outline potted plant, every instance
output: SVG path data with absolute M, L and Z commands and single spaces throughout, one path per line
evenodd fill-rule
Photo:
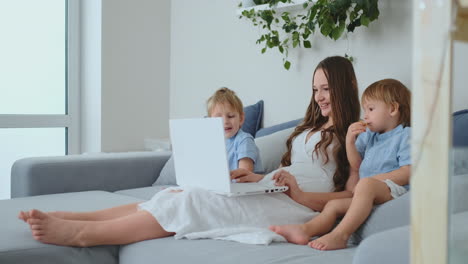
M 261 50 L 262 54 L 268 50 L 277 48 L 279 52 L 283 54 L 283 65 L 285 69 L 289 70 L 291 63 L 288 59 L 288 51 L 290 47 L 294 48 L 298 47 L 311 48 L 312 44 L 311 39 L 314 34 L 318 31 L 323 35 L 337 41 L 346 32 L 353 32 L 355 28 L 363 25 L 367 26 L 379 17 L 378 0 L 295 0 L 301 3 L 298 9 L 290 11 L 284 11 L 287 9 L 279 9 L 277 4 L 294 4 L 294 0 L 244 0 L 245 1 L 239 3 L 239 7 L 248 6 L 242 10 L 239 18 L 244 18 L 250 20 L 254 26 L 262 29 L 262 32 L 256 43 L 264 46 Z M 268 8 L 255 8 L 255 5 L 268 4 Z

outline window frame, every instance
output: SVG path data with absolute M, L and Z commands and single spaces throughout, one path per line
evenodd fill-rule
M 66 105 L 65 114 L 0 114 L 0 129 L 11 128 L 51 128 L 64 127 L 66 132 L 65 154 L 76 154 L 80 153 L 80 92 L 79 90 L 80 84 L 80 5 L 79 0 L 66 0 L 66 30 L 67 38 L 65 43 L 66 47 L 66 53 L 65 57 L 66 63 Z

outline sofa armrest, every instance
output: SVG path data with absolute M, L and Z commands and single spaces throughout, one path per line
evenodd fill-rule
M 72 155 L 56 157 L 37 157 L 21 159 L 15 162 L 12 167 L 11 176 L 11 198 L 47 194 L 94 190 L 115 191 L 119 190 L 149 186 L 155 181 L 164 165 L 170 156 L 171 152 L 129 152 L 125 153 L 111 153 L 76 155 Z

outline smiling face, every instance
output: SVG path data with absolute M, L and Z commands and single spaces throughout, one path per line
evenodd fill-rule
M 313 94 L 315 102 L 317 103 L 320 108 L 322 116 L 329 117 L 330 119 L 331 115 L 331 106 L 330 93 L 328 83 L 328 81 L 324 72 L 322 69 L 318 69 L 315 73 L 313 81 Z
M 233 108 L 230 104 L 226 102 L 227 103 L 218 103 L 214 105 L 210 113 L 210 117 L 222 117 L 223 119 L 225 138 L 230 138 L 235 135 L 241 127 L 244 121 L 244 114 L 241 114 Z
M 395 119 L 395 112 L 394 108 L 390 105 L 380 100 L 370 99 L 365 99 L 363 102 L 363 107 L 365 115 L 364 114 L 364 119 L 369 129 L 374 132 L 380 133 L 384 133 L 389 131 L 396 127 L 397 123 L 397 119 Z

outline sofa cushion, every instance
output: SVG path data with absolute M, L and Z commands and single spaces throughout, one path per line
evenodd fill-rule
M 299 119 L 293 120 L 285 122 L 268 127 L 260 129 L 261 130 L 257 131 L 256 137 L 261 137 L 269 135 L 282 130 L 290 128 L 295 127 L 304 119 L 301 118 Z
M 353 264 L 372 264 L 376 263 L 383 264 L 406 264 L 410 263 L 409 255 L 410 247 L 410 237 L 411 231 L 409 225 L 400 227 L 381 232 L 370 236 L 361 242 L 355 253 Z M 450 215 L 450 224 L 449 229 L 450 231 L 448 245 L 450 252 L 451 263 L 466 263 L 466 257 L 468 253 L 468 225 L 465 224 L 468 222 L 468 211 L 462 212 Z
M 169 159 L 164 166 L 161 171 L 159 176 L 153 184 L 153 186 L 160 185 L 177 185 L 176 181 L 175 172 L 175 168 L 173 155 L 171 155 Z
M 409 263 L 409 246 L 410 231 L 409 226 L 403 226 L 375 234 L 364 240 L 358 247 L 353 260 L 353 264 L 373 264 L 377 263 L 382 264 L 405 264 Z
M 294 127 L 292 127 L 261 137 L 255 138 L 255 142 L 260 151 L 260 156 L 263 165 L 264 173 L 268 173 L 278 168 L 280 164 L 282 156 L 287 150 L 286 146 L 286 142 L 290 134 L 294 131 Z
M 468 188 L 468 173 L 463 175 L 455 175 L 450 178 L 451 191 L 450 194 L 450 208 L 451 212 L 456 213 L 464 211 L 468 211 L 468 195 L 466 191 Z
M 451 160 L 453 163 L 453 175 L 457 175 L 468 174 L 468 147 L 453 147 L 452 150 L 452 156 Z
M 390 229 L 406 225 L 408 225 L 410 221 L 410 198 L 411 194 L 409 192 L 395 199 L 378 206 L 375 206 L 371 214 L 364 224 L 354 233 L 352 237 L 353 243 L 357 244 L 357 243 L 373 234 L 381 232 Z
M 255 104 L 244 107 L 245 120 L 242 126 L 242 130 L 247 133 L 250 133 L 254 138 L 256 135 L 256 133 L 260 128 L 262 124 L 263 114 L 263 108 L 264 104 L 263 100 L 261 100 L 256 103 Z
M 468 211 L 462 212 L 450 215 L 449 232 L 449 236 L 448 247 L 450 250 L 450 263 L 467 263 L 468 249 L 468 225 L 465 223 L 468 223 Z
M 294 264 L 313 263 L 344 264 L 351 263 L 356 247 L 332 251 L 321 251 L 313 249 L 307 246 L 298 245 L 287 243 L 273 243 L 268 246 L 251 245 L 227 241 L 206 239 L 196 240 L 187 240 L 185 239 L 177 240 L 172 237 L 149 240 L 121 247 L 119 258 L 119 264 L 132 264 L 137 263 L 141 264 L 150 263 L 221 263 L 225 264 L 252 263 L 283 263 Z
M 468 147 L 468 133 L 465 131 L 468 131 L 468 109 L 458 111 L 453 114 L 453 145 L 457 147 Z
M 102 191 L 90 191 L 82 192 L 37 196 L 5 200 L 0 200 L 0 207 L 2 219 L 2 225 L 0 225 L 0 263 L 5 264 L 12 263 L 34 263 L 43 264 L 64 263 L 118 263 L 119 246 L 103 246 L 86 248 L 64 247 L 40 243 L 33 239 L 28 225 L 16 217 L 20 210 L 29 210 L 34 208 L 46 211 L 66 210 L 77 211 L 83 211 L 96 210 L 129 203 L 140 202 L 140 199 L 120 195 Z
M 149 200 L 158 192 L 162 190 L 170 187 L 174 187 L 176 185 L 154 185 L 156 186 L 138 188 L 132 189 L 123 190 L 115 192 L 117 194 L 129 196 L 145 200 Z

